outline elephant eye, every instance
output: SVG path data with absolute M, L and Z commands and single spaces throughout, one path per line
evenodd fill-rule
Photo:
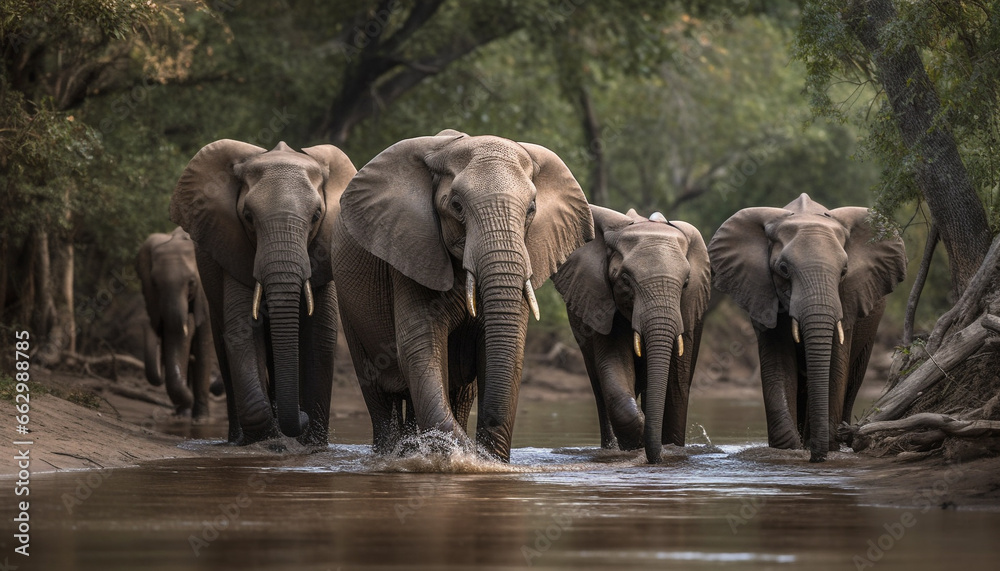
M 319 221 L 322 214 L 322 210 L 321 208 L 317 208 L 313 215 L 312 219 L 312 223 L 314 223 L 314 224 Z
M 781 276 L 785 278 L 790 278 L 790 271 L 788 266 L 786 262 L 783 261 L 778 264 L 776 269 Z
M 841 278 L 843 278 L 846 276 L 848 269 L 846 264 L 845 264 L 841 272 Z
M 463 212 L 463 207 L 461 203 L 456 199 L 451 201 L 451 208 L 458 214 L 462 214 Z
M 536 203 L 533 199 L 527 210 L 527 215 L 529 216 L 533 215 L 536 211 Z
M 249 225 L 253 223 L 253 218 L 252 213 L 248 210 L 244 210 L 243 216 L 246 221 Z
M 687 278 L 686 278 L 682 287 L 684 289 L 688 288 L 690 279 L 689 277 Z

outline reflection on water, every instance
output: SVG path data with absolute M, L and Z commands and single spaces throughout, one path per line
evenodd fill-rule
M 38 475 L 32 479 L 32 556 L 30 569 L 305 569 L 326 570 L 407 566 L 423 569 L 557 567 L 691 569 L 725 566 L 732 569 L 857 568 L 859 558 L 877 557 L 876 569 L 993 569 L 998 552 L 995 540 L 1000 514 L 987 512 L 899 510 L 864 506 L 852 475 L 866 469 L 867 461 L 847 453 L 834 453 L 826 464 L 809 465 L 805 453 L 763 450 L 762 410 L 738 401 L 702 399 L 692 408 L 691 421 L 705 426 L 713 443 L 665 449 L 663 465 L 645 466 L 642 452 L 601 451 L 592 404 L 521 403 L 511 465 L 484 462 L 471 457 L 426 461 L 372 459 L 364 436 L 367 417 L 340 422 L 335 443 L 318 454 L 282 456 L 235 449 L 210 441 L 191 441 L 184 446 L 219 451 L 218 457 L 180 460 L 114 471 L 95 488 L 86 487 L 84 472 Z M 79 502 L 65 502 L 81 493 L 81 481 L 88 496 Z M 916 521 L 909 528 L 899 523 L 906 512 Z M 343 433 L 359 435 L 351 443 Z

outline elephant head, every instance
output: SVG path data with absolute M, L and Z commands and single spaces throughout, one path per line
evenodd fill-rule
M 187 376 L 192 338 L 197 328 L 208 328 L 208 311 L 195 260 L 194 244 L 183 229 L 177 228 L 170 234 L 153 234 L 141 245 L 136 261 L 136 269 L 140 280 L 150 326 L 146 333 L 144 358 L 147 381 L 157 387 L 165 382 L 168 395 L 179 412 L 192 407 L 194 399 L 187 385 Z
M 880 237 L 873 228 L 869 210 L 859 207 L 846 207 L 829 210 L 803 194 L 784 208 L 757 207 L 740 210 L 723 224 L 710 242 L 709 249 L 716 287 L 733 298 L 760 328 L 774 329 L 779 311 L 790 315 L 793 339 L 804 344 L 807 384 L 808 447 L 814 462 L 823 461 L 830 447 L 831 421 L 829 412 L 830 362 L 833 345 L 844 343 L 844 329 L 851 329 L 858 319 L 867 315 L 905 276 L 907 260 L 902 239 L 895 235 Z
M 593 223 L 586 199 L 574 176 L 556 154 L 541 146 L 490 136 L 473 137 L 448 129 L 435 136 L 412 138 L 392 145 L 361 169 L 343 194 L 341 217 L 350 235 L 364 248 L 421 286 L 442 292 L 451 290 L 462 277 L 468 314 L 481 320 L 485 350 L 485 370 L 477 431 L 477 440 L 499 458 L 507 460 L 516 406 L 528 312 L 539 314 L 534 292 L 574 250 L 592 237 Z
M 314 304 L 312 289 L 332 281 L 329 253 L 329 242 L 339 206 L 336 195 L 356 172 L 348 157 L 333 145 L 319 145 L 296 152 L 281 141 L 272 151 L 233 140 L 220 140 L 203 147 L 188 164 L 177 185 L 170 207 L 171 218 L 189 232 L 200 253 L 208 256 L 242 286 L 253 289 L 251 306 L 235 308 L 257 321 L 262 317 L 261 302 L 269 325 L 278 425 L 287 436 L 299 436 L 308 421 L 308 415 L 299 409 L 299 333 L 301 312 L 311 316 Z M 271 410 L 257 402 L 237 402 L 238 407 Z
M 700 335 L 700 323 L 710 295 L 710 267 L 705 243 L 698 230 L 685 222 L 667 220 L 658 212 L 646 220 L 631 209 L 627 215 L 592 205 L 596 238 L 575 251 L 553 278 L 570 311 L 597 334 L 606 335 L 611 333 L 616 312 L 631 324 L 633 352 L 645 361 L 646 378 L 643 400 L 645 418 L 641 436 L 648 462 L 658 462 L 663 441 L 684 445 L 689 385 Z M 637 446 L 630 434 L 619 434 L 619 426 L 635 423 L 629 419 L 641 418 L 632 393 L 606 403 L 621 446 L 627 449 Z

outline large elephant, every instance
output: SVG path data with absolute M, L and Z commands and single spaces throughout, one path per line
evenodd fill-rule
M 439 429 L 463 439 L 473 399 L 480 394 L 476 440 L 490 455 L 507 462 L 520 382 L 528 312 L 538 312 L 533 289 L 542 284 L 573 251 L 593 236 L 592 218 L 583 192 L 565 164 L 550 149 L 491 136 L 470 136 L 448 129 L 436 135 L 403 140 L 386 149 L 361 169 L 344 193 L 333 242 L 334 278 L 338 289 L 342 324 L 373 424 L 375 452 L 388 452 L 404 431 Z
M 342 191 L 356 171 L 348 157 L 335 146 L 319 145 L 296 152 L 282 142 L 270 151 L 234 140 L 219 140 L 204 147 L 191 160 L 177 183 L 170 207 L 171 218 L 189 232 L 197 247 L 197 261 L 211 312 L 213 331 L 227 395 L 230 442 L 249 443 L 278 436 L 270 398 L 274 400 L 279 431 L 308 445 L 327 446 L 336 330 L 336 294 L 332 279 L 329 245 Z
M 140 280 L 148 318 L 144 343 L 144 358 L 146 379 L 154 386 L 166 385 L 167 394 L 179 414 L 190 410 L 194 419 L 206 418 L 209 413 L 209 390 L 211 378 L 217 366 L 208 307 L 196 264 L 194 243 L 183 229 L 177 227 L 171 234 L 155 233 L 150 235 L 140 248 L 136 260 L 136 269 Z
M 627 215 L 592 205 L 596 239 L 574 251 L 552 279 L 566 302 L 572 331 L 581 348 L 596 399 L 603 447 L 629 450 L 644 447 L 648 463 L 659 462 L 663 443 L 684 445 L 689 391 L 701 338 L 702 318 L 710 296 L 711 284 L 709 259 L 704 240 L 698 230 L 686 222 L 668 221 L 658 212 L 646 220 L 631 209 Z M 642 395 L 642 413 L 635 397 Z
M 863 380 L 885 304 L 885 298 L 905 276 L 907 262 L 903 242 L 892 230 L 876 228 L 867 208 L 845 207 L 830 211 L 804 194 L 783 208 L 747 208 L 736 213 L 719 228 L 709 245 L 715 285 L 749 313 L 757 335 L 770 447 L 801 448 L 804 441 L 813 463 L 825 460 L 828 450 L 838 450 L 836 426 L 850 417 L 855 398 Z

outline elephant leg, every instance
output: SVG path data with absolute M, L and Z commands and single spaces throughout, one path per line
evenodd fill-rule
M 777 326 L 772 330 L 754 323 L 757 336 L 760 361 L 760 371 L 766 415 L 769 447 L 788 449 L 801 448 L 802 444 L 796 424 L 795 412 L 797 405 L 798 370 L 795 343 L 791 333 L 791 320 L 787 314 L 781 313 L 778 317 Z
M 639 388 L 637 382 L 638 374 L 636 360 L 633 356 L 631 326 L 617 316 L 611 332 L 608 336 L 594 332 L 590 338 L 595 372 L 591 381 L 593 387 L 595 375 L 600 392 L 597 402 L 603 404 L 607 420 L 619 448 L 623 450 L 632 450 L 644 447 L 644 417 L 636 400 Z
M 599 369 L 595 361 L 592 344 L 587 340 L 579 344 L 584 358 L 584 362 L 595 398 L 601 439 L 601 448 L 608 449 L 617 449 L 619 445 L 614 433 L 606 408 L 599 378 Z
M 192 351 L 194 359 L 189 376 L 189 382 L 191 383 L 194 402 L 192 413 L 193 419 L 197 420 L 209 417 L 209 393 L 212 368 L 215 361 L 211 355 L 215 350 L 209 325 L 203 324 L 194 329 L 194 336 L 192 340 Z
M 702 324 L 698 323 L 692 328 L 691 337 L 686 336 L 686 350 L 683 356 L 678 356 L 676 349 L 671 360 L 662 429 L 662 443 L 683 446 L 686 439 L 688 406 L 691 386 L 701 340 Z
M 869 361 L 875 344 L 877 329 L 885 307 L 885 299 L 883 298 L 866 317 L 860 319 L 854 324 L 852 339 L 850 346 L 849 368 L 847 378 L 843 412 L 839 420 L 850 423 L 856 398 L 865 377 Z
M 391 452 L 399 438 L 399 434 L 395 413 L 398 407 L 390 392 L 385 391 L 382 387 L 402 386 L 402 382 L 394 366 L 394 355 L 391 360 L 388 354 L 381 353 L 371 357 L 347 313 L 347 308 L 341 306 L 341 323 L 345 338 L 347 340 L 355 370 L 372 425 L 373 441 L 373 451 L 377 454 L 385 454 Z
M 300 331 L 300 346 L 302 350 L 302 371 L 300 375 L 301 390 L 300 397 L 302 408 L 309 416 L 310 423 L 306 430 L 298 438 L 299 443 L 309 446 L 326 447 L 329 443 L 329 424 L 337 335 L 337 301 L 335 287 L 332 282 L 323 286 L 317 287 L 314 292 L 314 315 L 304 318 Z M 305 315 L 304 307 L 301 315 Z
M 220 376 L 223 384 L 226 397 L 228 428 L 227 441 L 234 444 L 242 440 L 242 430 L 239 424 L 230 366 L 223 336 L 223 284 L 224 280 L 222 268 L 207 254 L 199 251 L 195 254 L 203 289 L 209 309 L 211 332 L 211 339 Z
M 229 362 L 233 388 L 239 422 L 243 432 L 242 445 L 278 436 L 278 432 L 268 400 L 263 392 L 260 372 L 258 344 L 254 341 L 255 333 L 251 315 L 252 293 L 250 288 L 238 282 L 230 276 L 224 275 L 223 338 Z
M 441 308 L 440 293 L 428 290 L 397 273 L 393 289 L 395 294 L 394 305 L 396 344 L 400 371 L 412 398 L 416 422 L 419 430 L 438 430 L 448 433 L 452 433 L 461 438 L 466 436 L 459 426 L 450 406 L 448 391 L 448 341 L 450 328 Z

